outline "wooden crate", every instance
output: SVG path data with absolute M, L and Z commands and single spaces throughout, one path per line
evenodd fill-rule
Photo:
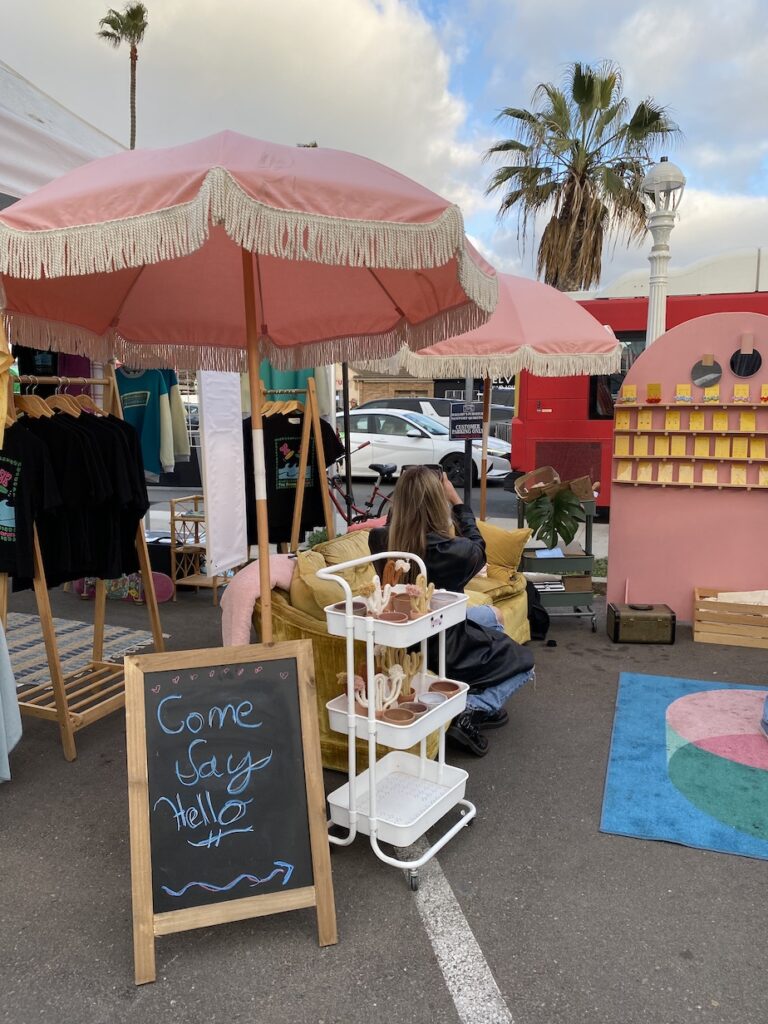
M 768 649 L 768 606 L 714 602 L 703 600 L 719 593 L 718 589 L 702 588 L 694 588 L 694 612 L 693 635 L 694 641 Z

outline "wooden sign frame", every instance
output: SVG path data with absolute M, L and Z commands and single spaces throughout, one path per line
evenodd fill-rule
M 300 640 L 283 643 L 162 653 L 126 658 L 126 719 L 135 978 L 136 985 L 156 980 L 155 937 L 182 931 L 310 907 L 317 907 L 318 942 L 323 946 L 337 943 L 337 932 L 315 695 L 314 665 L 311 640 Z M 293 658 L 296 663 L 310 844 L 314 884 L 282 893 L 271 893 L 230 900 L 216 904 L 155 913 L 153 902 L 148 769 L 145 709 L 145 673 L 272 661 Z

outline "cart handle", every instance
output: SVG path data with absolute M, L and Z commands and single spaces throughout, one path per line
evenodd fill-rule
M 342 570 L 382 560 L 401 559 L 416 562 L 426 580 L 427 574 L 425 563 L 420 557 L 410 553 L 399 551 L 386 551 L 376 554 L 365 556 L 318 570 L 315 576 L 336 582 L 342 586 L 345 595 L 346 609 L 346 614 L 352 615 L 353 594 L 348 581 L 338 574 Z

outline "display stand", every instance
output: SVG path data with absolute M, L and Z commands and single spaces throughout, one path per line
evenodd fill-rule
M 34 575 L 33 584 L 51 679 L 50 684 L 39 684 L 20 691 L 18 703 L 22 714 L 58 722 L 64 756 L 70 762 L 76 758 L 75 732 L 91 724 L 123 706 L 125 702 L 124 667 L 118 663 L 103 661 L 103 648 L 106 605 L 106 592 L 103 580 L 97 581 L 94 610 L 94 633 L 92 660 L 81 669 L 65 676 L 62 669 L 37 531 L 35 526 L 33 550 Z M 20 382 L 29 384 L 84 385 L 102 387 L 102 410 L 123 418 L 113 366 L 107 366 L 105 378 L 19 377 Z M 136 545 L 155 649 L 158 653 L 165 649 L 143 523 L 139 523 L 136 536 Z M 0 574 L 0 593 L 4 594 L 0 609 L 6 626 L 8 574 Z
M 204 495 L 191 495 L 179 498 L 169 499 L 171 544 L 170 549 L 171 576 L 173 584 L 173 601 L 177 601 L 177 587 L 212 588 L 214 608 L 218 605 L 218 589 L 226 583 L 226 577 L 219 575 L 208 575 L 202 571 L 201 561 L 206 549 L 205 535 L 206 527 Z
M 445 764 L 445 726 L 465 708 L 468 685 L 459 682 L 459 692 L 405 726 L 381 722 L 375 715 L 374 646 L 405 648 L 420 643 L 422 672 L 413 680 L 416 701 L 433 680 L 427 673 L 427 639 L 439 635 L 439 678 L 446 678 L 445 631 L 466 618 L 466 595 L 437 590 L 429 613 L 401 624 L 382 621 L 370 615 L 353 614 L 352 588 L 339 572 L 375 561 L 400 558 L 415 562 L 426 579 L 426 567 L 421 559 L 405 552 L 385 552 L 356 559 L 317 571 L 317 576 L 340 584 L 346 600 L 325 609 L 329 634 L 346 637 L 347 693 L 327 703 L 331 729 L 348 734 L 348 783 L 328 795 L 331 823 L 349 830 L 346 838 L 330 835 L 329 842 L 343 846 L 352 844 L 358 832 L 367 835 L 376 856 L 385 863 L 408 871 L 410 889 L 418 889 L 420 868 L 476 816 L 476 807 L 464 798 L 468 772 Z M 379 842 L 386 842 L 398 848 L 410 846 L 454 807 L 462 808 L 461 817 L 416 860 L 402 860 L 384 853 Z M 354 687 L 354 640 L 366 643 L 366 661 L 368 714 L 356 714 Z M 356 738 L 368 741 L 368 768 L 358 776 L 356 762 Z M 427 735 L 440 730 L 438 758 L 435 762 L 426 757 Z M 393 749 L 377 761 L 377 741 Z M 405 752 L 419 742 L 419 756 Z
M 523 553 L 520 564 L 520 571 L 524 573 L 560 574 L 566 589 L 554 591 L 538 591 L 542 606 L 548 609 L 570 609 L 565 611 L 559 611 L 556 617 L 562 618 L 567 617 L 590 618 L 592 632 L 596 632 L 596 615 L 593 607 L 594 597 L 592 586 L 592 575 L 594 560 L 592 547 L 593 523 L 596 507 L 594 499 L 580 502 L 585 514 L 585 537 L 583 550 L 578 544 L 569 545 L 560 558 L 538 558 L 534 549 L 526 549 Z M 518 527 L 523 528 L 525 502 L 518 496 Z M 569 574 L 579 574 L 583 580 L 577 578 L 577 589 L 569 589 Z

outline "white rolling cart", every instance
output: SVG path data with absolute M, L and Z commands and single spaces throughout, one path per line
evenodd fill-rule
M 347 837 L 329 836 L 329 842 L 342 846 L 351 845 L 358 832 L 369 836 L 371 846 L 380 861 L 408 871 L 409 886 L 414 892 L 419 886 L 419 869 L 476 817 L 476 807 L 464 797 L 468 772 L 445 763 L 445 726 L 466 707 L 467 684 L 459 683 L 460 691 L 405 726 L 378 720 L 375 713 L 374 646 L 405 648 L 420 643 L 422 657 L 420 674 L 413 679 L 415 701 L 436 678 L 427 674 L 427 639 L 439 634 L 439 679 L 445 679 L 445 630 L 465 619 L 467 598 L 464 594 L 436 590 L 429 613 L 401 624 L 383 621 L 367 614 L 354 614 L 352 589 L 339 572 L 370 562 L 402 558 L 416 563 L 426 579 L 424 560 L 405 552 L 382 552 L 319 570 L 317 576 L 337 582 L 343 589 L 345 600 L 325 608 L 329 634 L 346 637 L 347 692 L 326 704 L 332 730 L 348 733 L 348 783 L 329 794 L 330 823 L 348 829 Z M 382 841 L 399 848 L 410 846 L 456 805 L 462 808 L 460 819 L 418 859 L 407 862 L 388 855 L 379 846 Z M 354 687 L 354 640 L 366 641 L 368 714 L 356 713 Z M 368 741 L 368 769 L 357 775 L 356 739 Z M 426 738 L 438 729 L 440 733 L 437 761 L 427 758 Z M 377 742 L 393 749 L 377 761 L 376 750 Z M 405 752 L 417 743 L 421 744 L 419 756 Z

